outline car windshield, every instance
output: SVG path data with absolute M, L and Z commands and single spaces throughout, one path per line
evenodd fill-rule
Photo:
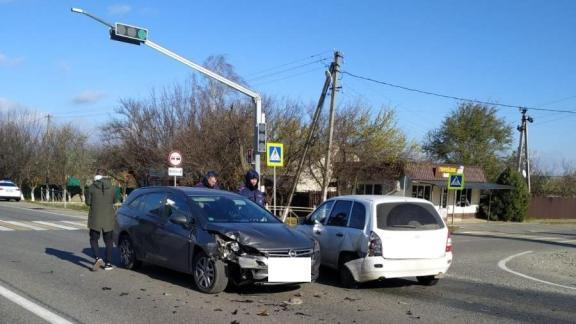
M 191 207 L 192 213 L 207 220 L 209 223 L 280 223 L 278 219 L 266 210 L 249 200 L 241 197 L 207 196 L 189 196 L 191 203 Z
M 377 206 L 377 225 L 379 229 L 392 230 L 426 230 L 439 229 L 445 227 L 440 217 L 432 205 L 424 203 L 382 203 Z
M 16 185 L 12 183 L 8 182 L 0 182 L 0 186 L 7 187 L 16 187 Z

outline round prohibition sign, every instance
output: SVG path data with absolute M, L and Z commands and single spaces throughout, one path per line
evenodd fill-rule
M 179 166 L 182 162 L 182 157 L 180 152 L 176 151 L 172 151 L 169 155 L 169 159 L 168 157 L 169 163 L 173 166 Z

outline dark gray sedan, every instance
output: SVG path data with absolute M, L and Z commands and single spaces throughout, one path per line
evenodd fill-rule
M 317 278 L 320 261 L 318 242 L 290 228 L 265 209 L 237 194 L 218 190 L 186 187 L 148 187 L 133 191 L 117 213 L 115 233 L 115 240 L 119 249 L 122 266 L 133 270 L 144 261 L 179 271 L 192 274 L 197 288 L 204 293 L 218 293 L 225 289 L 229 281 L 239 285 L 248 283 L 269 284 L 289 284 L 312 281 Z

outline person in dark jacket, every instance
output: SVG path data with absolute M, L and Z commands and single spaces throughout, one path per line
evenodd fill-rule
M 264 194 L 260 191 L 258 187 L 259 179 L 259 174 L 255 170 L 251 170 L 246 173 L 244 186 L 240 187 L 239 194 L 251 200 L 261 206 L 264 206 Z
M 93 184 L 88 188 L 85 202 L 90 208 L 88 218 L 88 227 L 90 230 L 90 244 L 95 259 L 92 270 L 95 271 L 101 268 L 108 270 L 114 269 L 111 264 L 112 259 L 113 239 L 113 231 L 115 219 L 115 212 L 113 207 L 115 200 L 115 191 L 110 178 L 106 177 L 106 171 L 102 169 L 97 170 Z M 105 261 L 99 255 L 99 247 L 98 243 L 101 231 L 102 232 L 106 250 Z
M 196 187 L 200 187 L 220 190 L 220 188 L 217 184 L 217 176 L 216 172 L 212 171 L 208 171 L 202 180 L 196 184 Z

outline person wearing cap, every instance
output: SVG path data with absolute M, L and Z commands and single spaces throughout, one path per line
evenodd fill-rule
M 220 188 L 217 183 L 217 176 L 216 172 L 212 171 L 208 171 L 202 180 L 196 184 L 196 187 L 200 187 L 220 190 Z
M 245 182 L 243 186 L 239 189 L 239 194 L 251 200 L 259 205 L 263 207 L 264 205 L 264 194 L 260 191 L 258 187 L 259 179 L 259 174 L 255 170 L 251 170 L 246 173 L 245 178 Z
M 85 203 L 90 207 L 88 218 L 88 227 L 90 230 L 90 244 L 95 259 L 92 270 L 95 271 L 101 268 L 108 270 L 112 270 L 113 231 L 115 219 L 115 212 L 113 206 L 115 202 L 115 192 L 110 178 L 106 176 L 106 171 L 102 169 L 97 169 L 94 181 L 87 190 Z M 102 232 L 106 248 L 105 261 L 99 256 L 99 247 L 98 243 L 100 236 Z

